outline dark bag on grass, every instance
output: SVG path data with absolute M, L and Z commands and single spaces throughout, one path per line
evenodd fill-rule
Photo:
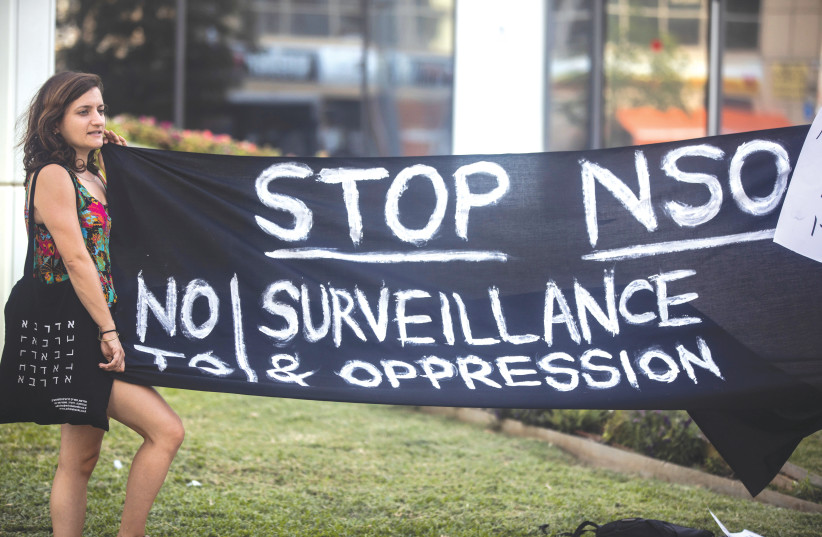
M 715 537 L 711 531 L 685 527 L 659 520 L 636 518 L 629 518 L 614 521 L 601 525 L 588 521 L 584 522 L 572 533 L 564 533 L 559 535 L 575 537 L 582 537 L 586 533 L 593 533 L 595 537 Z M 544 533 L 546 526 L 542 526 Z
M 5 340 L 0 367 L 0 423 L 31 422 L 42 424 L 62 424 L 89 425 L 108 430 L 107 406 L 113 377 L 97 365 L 105 362 L 97 336 L 98 327 L 78 298 L 70 281 L 47 284 L 35 276 L 34 268 L 35 225 L 33 211 L 30 211 L 28 230 L 28 248 L 23 275 L 13 288 L 5 306 Z M 29 199 L 33 200 L 39 169 L 31 179 Z

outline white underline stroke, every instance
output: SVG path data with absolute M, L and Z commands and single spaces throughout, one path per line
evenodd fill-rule
M 508 261 L 508 255 L 502 252 L 486 251 L 448 251 L 377 252 L 346 253 L 331 249 L 283 249 L 266 252 L 266 256 L 276 259 L 311 260 L 335 260 L 359 263 L 375 263 L 379 264 L 398 263 L 427 263 L 463 261 L 468 262 L 504 262 Z
M 632 259 L 657 255 L 717 247 L 741 243 L 772 239 L 775 233 L 775 229 L 758 231 L 710 238 L 674 241 L 643 245 L 639 245 L 607 250 L 596 251 L 582 256 L 582 260 L 597 261 L 608 261 Z

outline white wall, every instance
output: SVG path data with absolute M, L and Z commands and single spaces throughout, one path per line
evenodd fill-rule
M 25 258 L 26 232 L 22 213 L 24 201 L 22 156 L 17 147 L 20 132 L 15 128 L 36 90 L 54 71 L 56 0 L 0 0 L 0 298 L 3 305 L 13 284 L 21 275 Z M 4 320 L 0 315 L 0 333 L 5 333 Z
M 547 3 L 543 0 L 457 0 L 455 15 L 455 64 L 453 152 L 459 154 L 486 153 L 519 153 L 544 151 L 545 104 L 546 90 L 546 41 Z

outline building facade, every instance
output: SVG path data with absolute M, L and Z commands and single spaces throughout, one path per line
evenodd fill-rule
M 25 198 L 22 156 L 16 143 L 20 140 L 19 121 L 36 90 L 53 73 L 55 52 L 55 2 L 51 0 L 0 0 L 0 97 L 0 182 L 0 298 L 4 304 L 13 284 L 21 275 L 26 253 L 26 231 L 22 211 Z M 5 331 L 4 319 L 0 316 L 0 333 Z
M 572 150 L 658 142 L 716 134 L 810 123 L 822 103 L 819 62 L 822 57 L 822 0 L 249 0 L 236 18 L 246 39 L 236 42 L 237 82 L 226 96 L 222 112 L 213 119 L 212 130 L 280 147 L 285 153 L 300 156 L 418 155 Z M 0 148 L 2 225 L 0 235 L 0 296 L 5 297 L 22 270 L 25 236 L 20 213 L 24 195 L 15 124 L 35 90 L 54 70 L 55 47 L 70 46 L 70 41 L 55 40 L 56 0 L 0 0 L 0 23 L 3 27 L 0 60 Z M 188 2 L 187 10 L 197 10 L 198 2 Z
M 822 2 L 816 0 L 555 0 L 549 25 L 551 56 L 548 124 L 545 147 L 554 150 L 646 143 L 810 123 L 820 105 L 819 71 L 822 42 Z
M 254 0 L 250 5 L 245 24 L 256 47 L 240 51 L 245 71 L 244 82 L 228 94 L 232 134 L 281 146 L 287 154 L 412 155 L 458 152 L 548 151 L 620 146 L 809 123 L 822 103 L 819 80 L 822 39 L 822 0 L 357 0 Z
M 227 95 L 228 130 L 238 137 L 281 147 L 285 153 L 301 155 L 437 154 L 450 152 L 450 117 L 453 77 L 453 0 L 334 0 L 312 1 L 282 0 L 254 0 L 243 17 L 251 46 L 239 46 L 237 51 L 243 70 L 243 81 Z

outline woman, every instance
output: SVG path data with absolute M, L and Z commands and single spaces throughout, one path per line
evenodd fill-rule
M 105 129 L 105 108 L 100 77 L 91 74 L 64 72 L 53 76 L 42 86 L 29 107 L 26 132 L 23 142 L 27 187 L 35 171 L 41 167 L 33 199 L 28 200 L 27 215 L 37 223 L 36 262 L 38 276 L 48 283 L 69 279 L 82 304 L 99 327 L 102 369 L 111 372 L 123 372 L 125 354 L 117 333 L 111 310 L 116 298 L 109 271 L 108 235 L 110 224 L 106 203 L 106 180 L 95 161 L 96 152 L 107 142 L 126 146 L 125 139 Z M 106 414 L 140 434 L 144 440 L 133 460 L 128 480 L 119 536 L 140 536 L 144 534 L 148 513 L 184 436 L 182 421 L 153 388 L 131 384 L 115 379 L 112 385 Z M 52 487 L 50 503 L 54 537 L 82 535 L 85 518 L 88 481 L 99 457 L 104 430 L 86 425 L 62 424 L 58 465 Z

